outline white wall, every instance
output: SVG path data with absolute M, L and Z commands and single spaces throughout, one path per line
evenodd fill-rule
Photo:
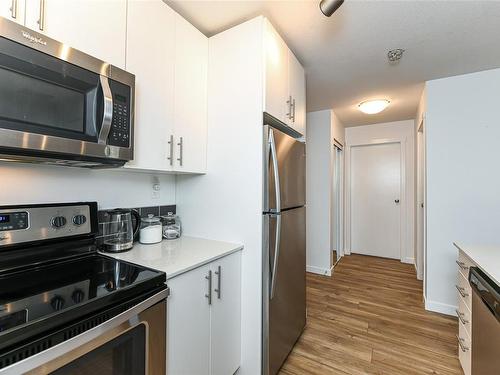
M 306 189 L 307 217 L 306 228 L 307 236 L 306 257 L 307 271 L 324 275 L 331 275 L 331 266 L 332 246 L 331 241 L 332 219 L 331 207 L 332 199 L 333 167 L 332 162 L 333 142 L 334 138 L 343 144 L 344 140 L 344 127 L 332 110 L 325 110 L 307 113 L 306 152 Z
M 427 82 L 426 140 L 427 166 L 427 292 L 426 307 L 432 310 L 453 314 L 457 301 L 457 295 L 454 287 L 457 271 L 455 262 L 459 251 L 452 245 L 453 241 L 478 244 L 500 244 L 500 175 L 499 171 L 500 159 L 500 69 L 486 71 L 436 80 Z
M 262 18 L 256 18 L 209 39 L 208 137 L 207 159 L 208 173 L 202 176 L 177 176 L 177 210 L 183 221 L 185 234 L 235 242 L 245 244 L 242 256 L 242 327 L 241 368 L 239 373 L 243 375 L 253 375 L 261 373 L 262 263 L 263 154 L 263 115 Z
M 403 148 L 404 176 L 404 189 L 401 201 L 407 203 L 401 205 L 403 220 L 401 224 L 402 229 L 402 252 L 401 261 L 408 263 L 414 263 L 414 258 L 415 196 L 415 161 L 415 153 L 414 120 L 405 120 L 395 122 L 374 124 L 370 125 L 351 127 L 345 128 L 345 141 L 346 145 L 345 149 L 346 171 L 345 175 L 346 187 L 346 237 L 345 239 L 346 253 L 350 253 L 350 195 L 349 186 L 350 164 L 350 150 L 352 146 L 366 144 L 375 144 L 390 140 L 396 140 L 400 142 Z
M 160 199 L 152 199 L 152 187 L 154 175 L 143 173 L 133 173 L 128 171 L 106 170 L 93 170 L 55 166 L 45 166 L 36 164 L 23 164 L 8 162 L 0 162 L 0 205 L 86 201 L 97 201 L 100 208 L 129 207 L 156 205 L 175 204 L 175 176 L 163 175 L 157 176 L 161 186 Z

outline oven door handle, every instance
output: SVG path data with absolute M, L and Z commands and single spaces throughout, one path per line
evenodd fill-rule
M 120 314 L 101 324 L 72 338 L 34 355 L 15 363 L 0 370 L 0 375 L 12 375 L 23 374 L 32 371 L 38 374 L 37 369 L 45 373 L 43 366 L 50 362 L 62 357 L 84 345 L 113 330 L 117 330 L 120 325 L 128 321 L 132 322 L 132 326 L 136 326 L 141 323 L 138 318 L 139 314 L 145 310 L 162 301 L 167 299 L 169 293 L 169 289 L 165 289 Z
M 98 144 L 107 144 L 107 141 L 111 128 L 113 113 L 113 98 L 110 86 L 108 77 L 100 75 L 100 85 L 102 89 L 103 95 L 103 117 L 101 127 L 99 133 L 98 140 Z

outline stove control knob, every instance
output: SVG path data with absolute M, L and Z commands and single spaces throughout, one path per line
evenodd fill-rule
M 83 225 L 86 221 L 87 219 L 85 215 L 75 215 L 72 220 L 74 224 L 78 226 Z
M 84 292 L 82 290 L 78 289 L 77 289 L 72 293 L 72 297 L 71 297 L 74 303 L 77 304 L 82 302 L 85 296 Z
M 65 301 L 62 297 L 58 296 L 56 296 L 52 298 L 51 302 L 50 302 L 52 307 L 55 311 L 59 311 L 60 310 L 64 307 Z
M 60 228 L 66 225 L 67 220 L 66 219 L 64 216 L 56 216 L 51 219 L 51 223 L 52 227 L 56 228 Z

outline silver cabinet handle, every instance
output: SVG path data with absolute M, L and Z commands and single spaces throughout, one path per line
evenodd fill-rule
M 205 296 L 208 300 L 208 304 L 211 305 L 212 303 L 212 272 L 210 269 L 207 276 L 204 278 L 208 280 L 208 294 L 205 294 Z
M 466 352 L 470 349 L 464 345 L 464 342 L 465 340 L 457 335 L 456 335 L 460 349 L 464 352 Z
M 45 0 L 40 0 L 39 21 L 38 19 L 39 30 L 42 31 L 44 30 L 45 26 Z
M 179 163 L 181 167 L 183 164 L 183 137 L 180 137 L 179 143 L 176 144 L 179 146 L 179 158 L 176 159 L 180 162 Z
M 216 270 L 215 273 L 218 277 L 217 282 L 217 287 L 218 288 L 214 289 L 217 294 L 217 298 L 220 299 L 221 299 L 221 267 L 219 264 L 217 272 Z
M 169 142 L 168 140 L 169 150 L 169 155 L 166 159 L 169 160 L 170 167 L 171 166 L 173 165 L 173 144 L 174 142 L 173 135 L 170 135 Z
M 457 316 L 462 323 L 463 324 L 465 325 L 466 324 L 470 322 L 464 318 L 465 314 L 460 312 L 457 308 L 455 311 L 456 311 Z
M 98 144 L 107 144 L 107 141 L 111 128 L 113 113 L 113 98 L 108 78 L 100 74 L 100 80 L 101 86 L 103 93 L 103 100 L 104 104 L 103 117 L 101 127 L 98 138 Z
M 292 122 L 295 123 L 295 119 L 296 105 L 295 99 L 293 99 L 292 104 Z
M 12 0 L 11 4 L 11 8 L 10 9 L 12 18 L 16 19 L 17 17 L 18 0 Z
M 466 293 L 465 288 L 461 287 L 457 285 L 455 285 L 456 289 L 457 289 L 461 296 L 465 298 L 466 297 L 470 294 Z
M 290 94 L 289 98 L 286 103 L 287 103 L 288 107 L 288 113 L 286 113 L 286 117 L 288 117 L 288 119 L 291 119 L 292 113 L 292 98 Z
M 464 264 L 466 263 L 456 260 L 456 264 L 463 270 L 467 270 L 470 268 Z

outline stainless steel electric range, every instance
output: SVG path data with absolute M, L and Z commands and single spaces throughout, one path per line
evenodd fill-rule
M 97 203 L 85 203 L 20 206 L 0 206 L 0 374 L 124 374 L 165 374 L 166 360 L 166 313 L 168 292 L 165 273 L 111 258 L 97 253 L 95 238 L 97 231 Z

